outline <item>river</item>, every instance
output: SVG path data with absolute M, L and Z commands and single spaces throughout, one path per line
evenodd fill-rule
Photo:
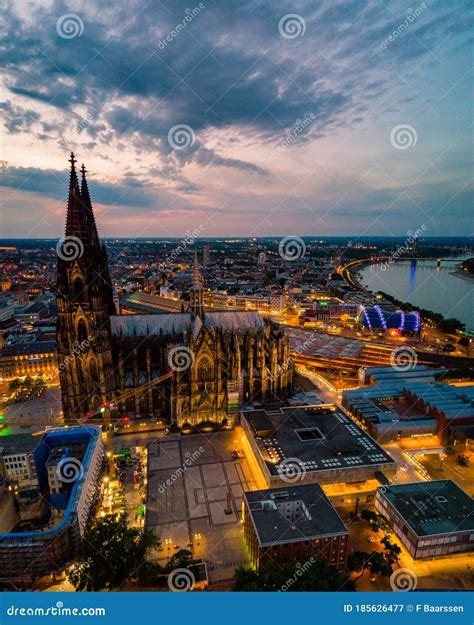
M 358 272 L 359 282 L 365 287 L 373 292 L 383 291 L 402 301 L 411 303 L 417 306 L 443 314 L 446 318 L 453 317 L 463 322 L 468 330 L 474 331 L 474 279 L 463 278 L 454 273 L 458 265 L 465 257 L 458 259 L 442 259 L 440 268 L 435 260 L 399 261 L 388 264 L 380 263 L 366 266 Z

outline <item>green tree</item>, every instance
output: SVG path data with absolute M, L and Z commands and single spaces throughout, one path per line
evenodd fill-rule
M 253 568 L 239 567 L 234 573 L 234 591 L 319 591 L 350 591 L 355 590 L 355 583 L 338 569 L 322 560 L 308 560 L 306 564 L 298 565 L 294 562 L 289 562 L 279 565 L 272 561 L 262 562 L 257 573 Z
M 469 466 L 469 460 L 467 456 L 462 454 L 461 454 L 457 456 L 456 460 L 456 464 L 461 467 L 466 468 Z
M 387 561 L 391 564 L 395 564 L 398 560 L 401 554 L 401 548 L 396 544 L 391 541 L 389 536 L 387 535 L 380 541 L 384 546 L 385 557 Z
M 384 553 L 373 551 L 368 562 L 368 568 L 372 574 L 379 574 L 384 577 L 390 576 L 392 572 L 392 564 L 389 562 Z
M 139 578 L 140 567 L 144 565 L 148 550 L 159 545 L 159 541 L 152 532 L 143 532 L 139 529 L 127 527 L 126 515 L 117 520 L 113 517 L 109 516 L 101 520 L 94 526 L 87 531 L 82 542 L 79 559 L 74 566 L 71 576 L 71 580 L 77 590 L 84 591 L 114 590 L 133 578 Z
M 19 378 L 16 378 L 10 382 L 8 388 L 11 393 L 15 392 L 20 388 L 20 384 L 21 382 Z
M 194 562 L 193 556 L 191 551 L 186 549 L 181 549 L 174 554 L 169 560 L 165 568 L 169 572 L 170 572 L 178 568 L 189 568 Z
M 349 571 L 359 572 L 362 574 L 367 567 L 371 554 L 366 552 L 360 551 L 356 551 L 349 556 L 347 562 Z

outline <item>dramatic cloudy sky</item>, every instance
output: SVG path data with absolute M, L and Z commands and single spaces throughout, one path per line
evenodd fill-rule
M 0 51 L 4 73 L 0 107 L 3 123 L 2 177 L 2 236 L 19 237 L 60 236 L 63 231 L 70 150 L 86 165 L 101 235 L 111 236 L 180 236 L 202 225 L 204 235 L 402 235 L 425 225 L 426 236 L 472 233 L 472 16 L 469 1 L 337 0 L 318 1 L 156 0 L 12 1 L 5 14 L 7 36 Z

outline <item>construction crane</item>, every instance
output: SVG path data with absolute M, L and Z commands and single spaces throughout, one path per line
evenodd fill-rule
M 111 417 L 111 411 L 114 407 L 114 402 L 108 402 L 104 402 L 101 408 L 96 412 L 90 415 L 92 418 L 100 413 L 103 417 L 105 427 L 103 432 L 107 451 L 107 458 L 113 459 L 112 433 L 111 425 L 113 421 L 120 421 L 120 417 L 113 419 Z M 115 402 L 124 402 L 133 397 L 136 397 L 150 389 L 173 377 L 174 372 L 171 370 L 165 374 L 140 386 L 122 391 L 119 395 L 114 398 Z M 113 476 L 115 473 L 115 466 L 113 460 L 108 464 Z

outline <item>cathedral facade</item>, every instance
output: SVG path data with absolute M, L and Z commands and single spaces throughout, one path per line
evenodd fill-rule
M 65 236 L 58 246 L 57 281 L 57 346 L 64 416 L 66 423 L 78 423 L 98 416 L 104 404 L 115 419 L 153 418 L 181 428 L 193 427 L 206 423 L 231 424 L 235 421 L 239 407 L 251 401 L 274 402 L 288 395 L 293 382 L 288 340 L 276 324 L 261 317 L 257 311 L 208 312 L 204 310 L 203 285 L 196 253 L 189 307 L 186 312 L 170 313 L 116 315 L 105 244 L 99 240 L 84 168 L 80 185 L 72 156 L 71 167 Z

